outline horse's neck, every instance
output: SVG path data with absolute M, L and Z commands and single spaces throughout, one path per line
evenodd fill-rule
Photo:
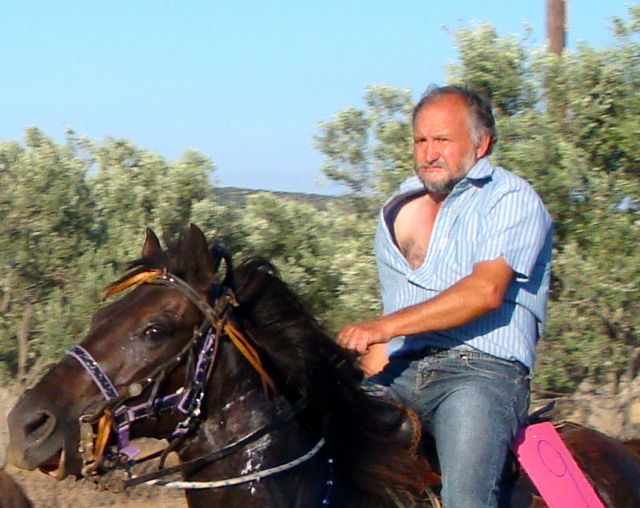
M 243 361 L 236 358 L 227 351 L 221 351 L 223 357 L 219 358 L 218 367 L 222 371 L 214 370 L 207 402 L 207 417 L 196 433 L 178 453 L 182 461 L 192 460 L 220 450 L 281 418 L 284 411 L 289 410 L 288 403 L 281 397 L 265 394 L 259 379 Z M 293 418 L 227 456 L 184 476 L 186 480 L 205 482 L 235 478 L 262 471 L 290 461 L 305 453 L 315 444 L 314 440 L 296 419 Z M 295 469 L 287 481 L 287 474 L 255 482 L 246 483 L 238 487 L 204 491 L 190 491 L 187 495 L 190 506 L 282 506 L 283 502 L 273 498 L 291 499 L 297 495 L 294 489 L 300 485 L 299 470 Z M 274 485 L 280 481 L 283 485 Z
M 244 359 L 240 358 L 233 346 L 223 343 L 205 397 L 206 418 L 194 436 L 179 454 L 183 460 L 189 460 L 222 448 L 248 435 L 269 423 L 282 405 L 282 401 L 275 401 L 264 393 L 258 378 Z M 232 461 L 222 460 L 221 463 L 232 462 L 237 464 L 237 456 Z M 241 451 L 235 455 L 242 455 Z

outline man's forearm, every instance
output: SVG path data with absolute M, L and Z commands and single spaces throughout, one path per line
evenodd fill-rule
M 480 262 L 475 265 L 472 273 L 427 302 L 420 303 L 374 319 L 370 321 L 345 326 L 338 335 L 338 342 L 344 347 L 358 352 L 362 354 L 367 353 L 371 345 L 388 342 L 392 337 L 449 329 L 465 324 L 498 307 L 502 304 L 505 292 L 513 276 L 513 271 L 502 257 L 495 260 Z
M 492 284 L 487 284 L 472 275 L 461 280 L 453 286 L 428 301 L 405 308 L 378 318 L 383 334 L 388 340 L 396 336 L 407 335 L 450 329 L 467 323 L 502 305 L 503 292 L 495 289 Z

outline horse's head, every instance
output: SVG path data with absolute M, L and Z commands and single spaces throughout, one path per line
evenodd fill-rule
M 79 446 L 96 455 L 103 452 L 109 437 L 105 427 L 117 429 L 132 416 L 122 411 L 141 407 L 147 401 L 146 411 L 156 417 L 161 411 L 158 393 L 166 393 L 169 385 L 183 383 L 187 362 L 182 357 L 190 356 L 190 343 L 204 341 L 203 306 L 215 283 L 219 259 L 209 251 L 203 233 L 192 225 L 186 235 L 173 249 L 163 251 L 155 234 L 148 229 L 140 260 L 134 262 L 132 271 L 110 287 L 110 293 L 116 293 L 130 286 L 136 286 L 122 297 L 99 310 L 93 318 L 88 334 L 32 388 L 26 391 L 9 416 L 10 439 L 9 458 L 17 466 L 29 470 L 39 467 L 56 471 L 58 477 L 80 473 L 83 461 Z M 162 429 L 163 420 L 167 430 L 176 424 L 176 417 L 157 418 L 155 429 Z M 186 283 L 188 293 L 169 280 L 172 276 Z M 82 435 L 88 430 L 99 438 L 83 442 Z M 129 436 L 127 426 L 118 437 Z

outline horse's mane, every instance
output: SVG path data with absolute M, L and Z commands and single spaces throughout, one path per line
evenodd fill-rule
M 384 496 L 386 486 L 415 490 L 424 489 L 424 479 L 428 473 L 426 464 L 419 463 L 408 450 L 400 450 L 408 443 L 401 443 L 398 431 L 405 417 L 405 408 L 384 403 L 367 395 L 361 386 L 363 374 L 355 364 L 353 354 L 341 348 L 321 325 L 298 295 L 283 281 L 275 267 L 267 260 L 254 257 L 245 261 L 234 270 L 235 287 L 243 319 L 265 358 L 265 366 L 285 395 L 291 399 L 306 397 L 310 405 L 310 423 L 314 430 L 324 436 L 331 449 L 339 474 L 365 491 Z

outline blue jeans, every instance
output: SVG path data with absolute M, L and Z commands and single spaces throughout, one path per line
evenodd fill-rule
M 526 418 L 529 402 L 529 370 L 519 363 L 499 359 L 480 353 L 451 350 L 417 359 L 393 358 L 381 373 L 370 378 L 370 382 L 383 385 L 384 396 L 399 400 L 416 410 L 421 419 L 425 431 L 434 436 L 442 478 L 442 498 L 445 508 L 466 508 L 497 507 L 500 478 L 507 459 L 510 444 Z

